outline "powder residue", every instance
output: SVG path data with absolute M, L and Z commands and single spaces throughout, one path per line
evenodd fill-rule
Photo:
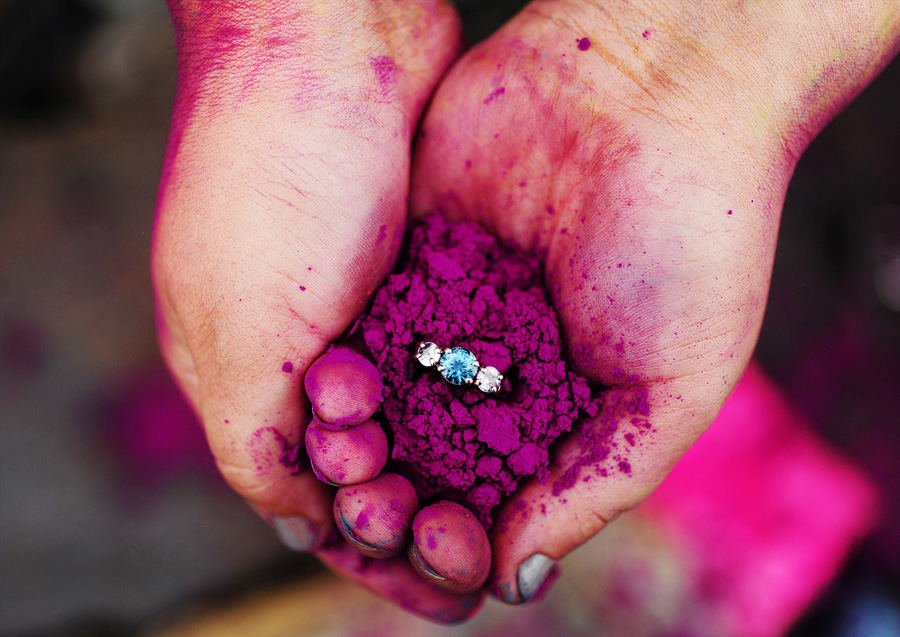
M 526 477 L 534 474 L 541 482 L 548 477 L 548 447 L 562 434 L 571 430 L 577 421 L 597 415 L 603 401 L 598 393 L 592 393 L 584 378 L 565 368 L 558 319 L 541 285 L 542 271 L 538 259 L 507 247 L 473 223 L 453 223 L 435 214 L 412 229 L 405 259 L 376 294 L 371 308 L 360 324 L 360 332 L 385 385 L 383 412 L 393 433 L 392 468 L 410 479 L 422 498 L 444 497 L 465 503 L 487 528 L 491 525 L 491 510 Z M 423 368 L 414 358 L 419 341 L 433 341 L 444 347 L 462 346 L 475 353 L 480 363 L 497 367 L 506 376 L 501 392 L 487 395 L 472 386 L 452 387 L 436 370 Z
M 370 64 L 375 73 L 382 90 L 385 94 L 389 93 L 396 84 L 398 68 L 393 58 L 389 56 L 380 56 L 371 58 Z

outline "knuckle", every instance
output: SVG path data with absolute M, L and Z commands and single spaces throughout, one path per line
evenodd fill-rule
M 285 477 L 284 473 L 271 470 L 262 470 L 256 466 L 252 467 L 231 461 L 217 459 L 216 463 L 221 474 L 231 488 L 247 500 L 264 505 L 275 496 L 275 492 L 279 484 Z

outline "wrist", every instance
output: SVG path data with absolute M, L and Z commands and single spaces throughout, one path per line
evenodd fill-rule
M 784 161 L 795 163 L 811 139 L 888 65 L 900 46 L 900 5 L 882 0 L 830 0 L 812 3 L 761 3 L 738 8 L 722 2 L 708 1 L 701 4 L 682 0 L 639 0 L 633 1 L 565 0 L 559 3 L 532 2 L 528 9 L 547 27 L 569 32 L 573 38 L 589 37 L 590 51 L 600 54 L 613 70 L 601 88 L 635 103 L 689 135 L 717 129 L 720 137 L 737 138 L 743 151 L 779 154 Z M 710 139 L 714 148 L 726 143 L 723 139 Z

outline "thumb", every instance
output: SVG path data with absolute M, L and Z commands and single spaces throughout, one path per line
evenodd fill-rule
M 286 544 L 298 550 L 313 550 L 319 546 L 332 527 L 331 507 L 334 491 L 319 481 L 308 467 L 297 473 L 296 457 L 284 451 L 299 448 L 312 412 L 303 390 L 304 373 L 314 358 L 327 344 L 318 338 L 307 338 L 292 346 L 270 330 L 260 327 L 248 328 L 239 314 L 228 321 L 244 324 L 244 329 L 221 330 L 210 326 L 209 345 L 189 347 L 176 319 L 163 320 L 160 329 L 160 342 L 167 364 L 200 418 L 211 450 L 221 474 L 232 488 L 276 528 Z M 240 303 L 248 307 L 239 311 L 254 314 L 252 296 Z M 166 316 L 165 296 L 160 294 L 160 314 Z
M 490 586 L 499 598 L 508 603 L 525 603 L 538 592 L 557 561 L 601 531 L 610 521 L 647 498 L 696 439 L 713 420 L 728 392 L 723 391 L 712 400 L 694 383 L 684 380 L 645 385 L 626 379 L 623 384 L 607 391 L 600 413 L 568 436 L 555 451 L 549 477 L 542 483 L 532 479 L 504 503 L 498 515 L 492 536 L 494 563 Z

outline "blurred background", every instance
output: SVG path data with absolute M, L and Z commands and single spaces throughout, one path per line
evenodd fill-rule
M 444 630 L 396 616 L 352 587 L 338 585 L 310 559 L 283 550 L 272 532 L 218 478 L 198 427 L 162 366 L 155 340 L 148 262 L 154 204 L 174 90 L 174 42 L 163 0 L 0 0 L 0 516 L 0 633 L 12 635 L 252 634 L 445 634 Z M 896 61 L 814 143 L 800 163 L 788 195 L 767 315 L 757 352 L 760 380 L 745 393 L 778 408 L 778 418 L 816 432 L 796 457 L 824 457 L 821 484 L 830 475 L 856 519 L 828 549 L 834 567 L 774 625 L 798 635 L 900 635 L 900 108 L 900 64 Z M 507 633 L 516 626 L 526 634 L 728 634 L 671 619 L 690 604 L 685 592 L 710 597 L 685 575 L 686 563 L 659 511 L 678 509 L 661 498 L 656 505 L 616 524 L 542 605 L 517 616 L 492 605 L 470 634 Z M 459 0 L 469 39 L 477 42 L 516 11 L 524 2 Z M 624 546 L 634 560 L 620 578 L 654 582 L 627 594 L 656 593 L 643 604 L 626 603 L 625 593 L 597 585 L 598 573 L 616 573 L 606 547 Z M 324 617 L 336 607 L 374 608 L 380 624 L 344 624 Z M 836 448 L 843 458 L 835 460 L 819 449 Z M 871 484 L 881 492 L 877 506 L 869 495 Z M 288 623 L 260 623 L 286 614 Z M 590 581 L 605 601 L 589 596 Z

